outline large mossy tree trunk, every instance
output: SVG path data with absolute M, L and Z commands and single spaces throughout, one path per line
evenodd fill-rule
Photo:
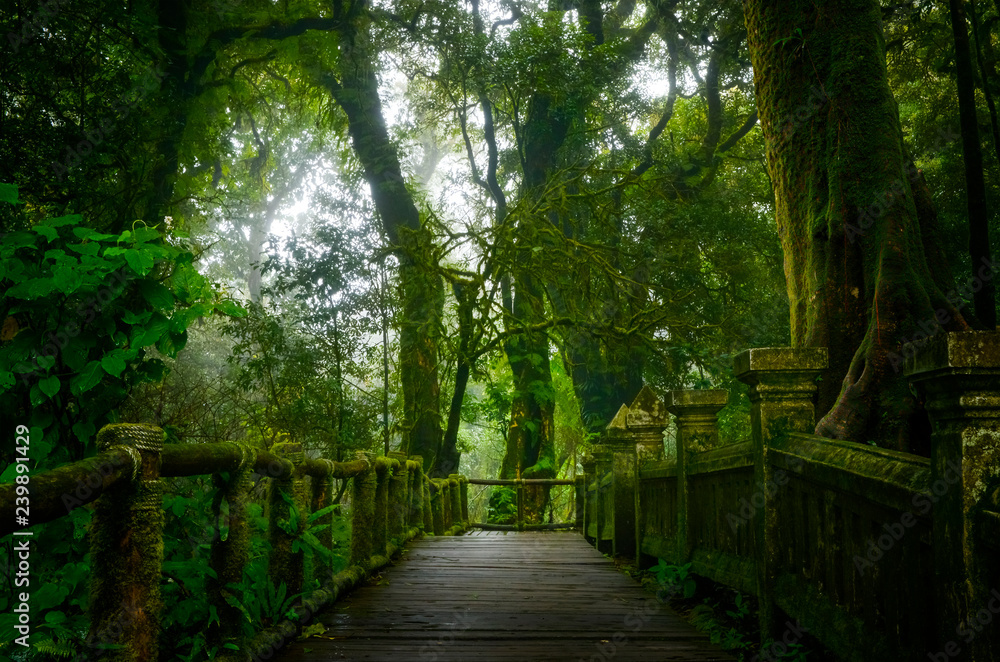
M 777 222 L 783 249 L 791 313 L 792 345 L 829 347 L 830 369 L 820 385 L 818 412 L 825 414 L 815 430 L 821 435 L 864 442 L 872 440 L 885 447 L 926 452 L 926 420 L 902 375 L 904 343 L 941 331 L 967 328 L 936 240 L 936 219 L 922 178 L 905 156 L 897 107 L 887 83 L 885 49 L 879 4 L 873 0 L 835 0 L 818 4 L 807 0 L 746 0 L 745 9 L 759 114 L 766 141 L 768 166 L 775 192 Z
M 411 193 L 405 184 L 397 152 L 389 137 L 378 92 L 378 81 L 366 2 L 353 2 L 346 11 L 338 31 L 340 38 L 337 78 L 329 75 L 323 82 L 346 114 L 353 147 L 362 166 L 386 235 L 398 260 L 402 316 L 399 323 L 400 367 L 404 405 L 403 420 L 403 448 L 407 455 L 423 456 L 425 471 L 431 473 L 441 446 L 440 391 L 438 372 L 438 347 L 444 299 L 444 286 L 436 265 L 431 234 L 423 224 Z

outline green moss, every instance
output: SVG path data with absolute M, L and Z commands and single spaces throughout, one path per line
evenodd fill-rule
M 351 561 L 352 565 L 369 568 L 369 560 L 373 552 L 372 539 L 373 535 L 372 530 L 375 517 L 375 497 L 377 486 L 377 476 L 373 465 L 369 463 L 367 468 L 352 479 L 351 555 Z

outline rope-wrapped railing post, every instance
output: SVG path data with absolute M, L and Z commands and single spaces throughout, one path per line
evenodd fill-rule
M 386 555 L 388 539 L 389 489 L 393 459 L 381 456 L 375 459 L 375 468 L 377 479 L 375 498 L 375 511 L 372 526 L 372 556 L 378 556 Z
M 409 527 L 419 529 L 425 528 L 424 511 L 424 480 L 422 468 L 423 458 L 417 454 L 409 457 L 409 467 L 411 506 L 409 521 Z
M 390 453 L 390 457 L 397 462 L 390 480 L 389 495 L 390 501 L 388 531 L 389 537 L 397 540 L 398 544 L 402 545 L 407 529 L 407 518 L 409 509 L 408 496 L 407 498 L 409 476 L 406 455 L 401 452 L 395 451 Z
M 462 501 L 462 476 L 459 474 L 450 474 L 448 479 L 450 491 L 451 517 L 450 526 L 456 527 L 460 531 L 465 529 L 465 523 L 463 518 Z
M 431 479 L 421 469 L 422 485 L 422 502 L 423 504 L 422 513 L 424 524 L 424 531 L 427 533 L 434 533 L 433 506 L 431 492 Z
M 468 490 L 469 482 L 467 476 L 461 475 L 461 505 L 462 517 L 465 528 L 469 527 L 471 521 L 469 517 L 468 504 Z
M 301 444 L 296 442 L 278 442 L 271 447 L 272 453 L 291 462 L 295 468 L 291 475 L 272 478 L 269 488 L 269 538 L 271 546 L 268 569 L 268 573 L 276 586 L 285 584 L 288 595 L 298 594 L 302 590 L 304 571 L 304 552 L 293 550 L 293 546 L 303 529 L 305 517 L 304 479 L 300 474 L 299 469 L 304 460 Z
M 336 492 L 334 482 L 334 465 L 332 461 L 324 459 L 318 461 L 329 466 L 329 472 L 322 475 L 311 474 L 311 513 L 317 513 L 333 505 L 333 499 Z M 312 525 L 316 527 L 327 526 L 315 534 L 320 543 L 327 549 L 332 550 L 334 546 L 334 509 L 327 513 L 316 517 Z M 312 578 L 320 580 L 321 584 L 331 576 L 333 568 L 330 559 L 314 553 L 313 558 Z
M 446 535 L 453 525 L 454 519 L 452 512 L 452 485 L 450 479 L 441 477 L 440 482 L 442 490 L 442 513 L 445 533 Z
M 216 647 L 231 643 L 242 647 L 244 613 L 225 599 L 229 593 L 227 584 L 242 582 L 244 569 L 249 560 L 250 532 L 247 517 L 247 508 L 252 481 L 251 477 L 256 458 L 256 450 L 241 443 L 230 442 L 239 449 L 241 459 L 238 467 L 225 478 L 219 474 L 213 474 L 213 481 L 218 489 L 212 511 L 219 514 L 216 534 L 212 540 L 210 566 L 213 571 L 206 580 L 209 601 L 215 608 L 219 618 L 218 626 L 209 630 L 209 644 Z M 223 505 L 228 514 L 223 518 Z
M 443 483 L 440 479 L 429 479 L 430 500 L 432 516 L 432 528 L 435 536 L 443 536 L 445 533 L 445 520 L 444 505 L 445 499 Z
M 519 478 L 516 482 L 515 488 L 516 492 L 516 503 L 517 521 L 516 523 L 518 531 L 523 531 L 525 523 L 525 490 L 523 481 Z
M 117 648 L 100 651 L 98 659 L 117 662 L 155 661 L 158 657 L 159 618 L 162 605 L 160 594 L 161 570 L 163 555 L 163 536 L 162 485 L 160 479 L 160 455 L 164 439 L 163 431 L 154 426 L 120 424 L 105 426 L 96 437 L 99 452 L 122 447 L 134 461 L 131 481 L 120 481 L 104 492 L 96 502 L 91 531 L 91 583 L 90 598 L 91 634 L 99 641 L 113 640 Z
M 377 476 L 372 455 L 364 452 L 356 452 L 356 459 L 366 461 L 366 468 L 352 479 L 351 524 L 351 563 L 367 570 L 373 551 L 372 531 L 375 520 L 375 503 L 377 487 Z

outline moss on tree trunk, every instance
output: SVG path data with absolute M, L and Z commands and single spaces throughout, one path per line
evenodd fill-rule
M 950 277 L 936 254 L 929 260 L 925 250 L 935 230 L 933 210 L 922 197 L 923 179 L 905 157 L 897 108 L 887 83 L 884 43 L 878 2 L 871 0 L 838 0 L 819 4 L 802 0 L 748 0 L 745 9 L 760 120 L 766 138 L 768 166 L 775 192 L 777 221 L 785 258 L 785 271 L 791 308 L 792 346 L 828 346 L 831 366 L 820 386 L 818 412 L 826 414 L 816 427 L 819 434 L 858 441 L 876 440 L 881 446 L 926 452 L 926 424 L 902 374 L 903 343 L 940 331 L 966 328 L 949 283 Z

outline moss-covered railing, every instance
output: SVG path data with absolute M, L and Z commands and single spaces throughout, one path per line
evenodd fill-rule
M 574 479 L 479 479 L 471 478 L 466 481 L 471 485 L 496 486 L 513 487 L 515 494 L 515 521 L 511 524 L 502 524 L 487 522 L 471 522 L 468 527 L 486 530 L 502 530 L 525 531 L 542 530 L 581 529 L 583 520 L 584 490 L 584 479 L 582 475 Z M 573 522 L 559 522 L 541 523 L 529 521 L 525 508 L 526 500 L 525 492 L 527 487 L 574 486 L 574 497 L 575 513 Z
M 1000 657 L 1000 333 L 941 334 L 913 352 L 906 368 L 913 388 L 924 401 L 932 422 L 931 459 L 813 435 L 816 380 L 826 366 L 825 349 L 751 349 L 736 357 L 736 374 L 750 389 L 752 439 L 720 446 L 716 414 L 726 405 L 726 391 L 673 391 L 660 403 L 644 391 L 632 406 L 623 408 L 585 465 L 584 531 L 587 539 L 606 551 L 632 555 L 643 565 L 658 557 L 677 564 L 691 563 L 694 572 L 757 596 L 763 634 L 780 642 L 791 618 L 845 660 L 947 660 L 959 655 L 981 662 Z M 670 412 L 676 419 L 676 438 L 670 454 L 650 442 L 650 425 L 661 437 Z
M 422 471 L 422 457 L 391 453 L 388 458 L 360 452 L 353 461 L 341 462 L 306 457 L 299 443 L 282 442 L 265 451 L 234 442 L 206 444 L 164 444 L 164 432 L 153 426 L 124 424 L 104 427 L 97 436 L 97 456 L 30 476 L 31 526 L 63 517 L 71 510 L 95 501 L 91 533 L 90 633 L 121 631 L 116 648 L 99 652 L 99 659 L 120 662 L 156 661 L 158 652 L 164 516 L 161 497 L 169 487 L 166 478 L 211 475 L 219 488 L 214 504 L 215 512 L 228 511 L 228 536 L 214 536 L 208 567 L 210 602 L 219 615 L 219 624 L 207 626 L 210 643 L 223 647 L 227 661 L 266 657 L 294 636 L 318 611 L 384 564 L 408 541 L 423 531 L 437 535 L 456 535 L 468 528 L 466 479 L 457 474 L 445 479 L 430 479 Z M 227 601 L 227 584 L 241 582 L 248 561 L 250 529 L 245 510 L 256 478 L 268 479 L 268 534 L 271 545 L 268 572 L 276 586 L 283 582 L 289 595 L 300 593 L 307 577 L 319 580 L 321 586 L 293 606 L 296 617 L 263 631 L 247 642 L 242 633 L 243 613 Z M 350 566 L 337 574 L 318 556 L 307 569 L 301 546 L 295 545 L 309 514 L 322 512 L 315 524 L 331 522 L 335 479 L 352 479 Z M 13 532 L 16 484 L 0 484 L 0 537 Z M 332 526 L 317 533 L 322 544 L 332 549 Z

